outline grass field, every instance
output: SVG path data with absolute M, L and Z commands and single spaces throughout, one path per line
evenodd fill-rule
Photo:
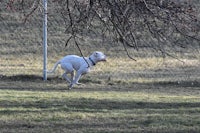
M 111 59 L 105 64 L 98 64 L 92 73 L 80 79 L 86 85 L 77 86 L 71 90 L 67 90 L 67 84 L 60 77 L 60 70 L 54 75 L 50 76 L 48 81 L 43 81 L 41 75 L 41 65 L 33 60 L 18 59 L 16 60 L 2 60 L 1 69 L 2 73 L 0 83 L 0 132 L 48 132 L 52 132 L 93 133 L 111 132 L 115 133 L 120 132 L 130 133 L 137 132 L 167 132 L 171 133 L 184 132 L 200 132 L 200 90 L 199 75 L 197 71 L 199 64 L 198 60 L 185 60 L 183 72 L 179 61 L 166 60 L 164 64 L 160 63 L 162 59 L 155 58 L 149 59 L 138 59 L 137 63 L 133 61 L 127 60 L 118 61 L 118 59 Z M 49 68 L 53 66 L 54 60 L 49 64 Z M 9 65 L 3 65 L 6 61 Z M 184 77 L 187 75 L 188 79 Z M 189 77 L 190 74 L 194 76 Z
M 58 91 L 35 91 L 1 90 L 1 107 L 0 111 L 1 115 L 0 126 L 1 132 L 75 132 L 199 132 L 200 130 L 199 123 L 200 125 L 200 120 L 199 115 L 200 111 L 199 96 L 182 96 L 162 94 L 152 94 L 137 92 L 132 92 L 98 91 L 79 91 L 75 90 L 68 92 Z

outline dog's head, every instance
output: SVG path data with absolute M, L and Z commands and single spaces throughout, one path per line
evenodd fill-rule
M 98 51 L 94 51 L 96 52 L 93 52 L 91 56 L 90 56 L 96 63 L 102 61 L 106 61 L 106 55 L 103 53 Z

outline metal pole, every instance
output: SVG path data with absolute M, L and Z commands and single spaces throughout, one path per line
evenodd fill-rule
M 43 10 L 44 15 L 43 26 L 43 80 L 45 80 L 46 82 L 47 78 L 47 0 L 43 0 L 43 6 L 44 12 Z

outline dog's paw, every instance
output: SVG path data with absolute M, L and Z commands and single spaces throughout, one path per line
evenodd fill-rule
M 74 84 L 70 84 L 68 88 L 70 91 L 72 89 L 73 85 Z

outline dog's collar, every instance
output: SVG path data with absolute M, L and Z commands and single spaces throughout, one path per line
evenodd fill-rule
M 91 64 L 95 66 L 97 64 L 89 57 L 89 60 L 93 63 Z

